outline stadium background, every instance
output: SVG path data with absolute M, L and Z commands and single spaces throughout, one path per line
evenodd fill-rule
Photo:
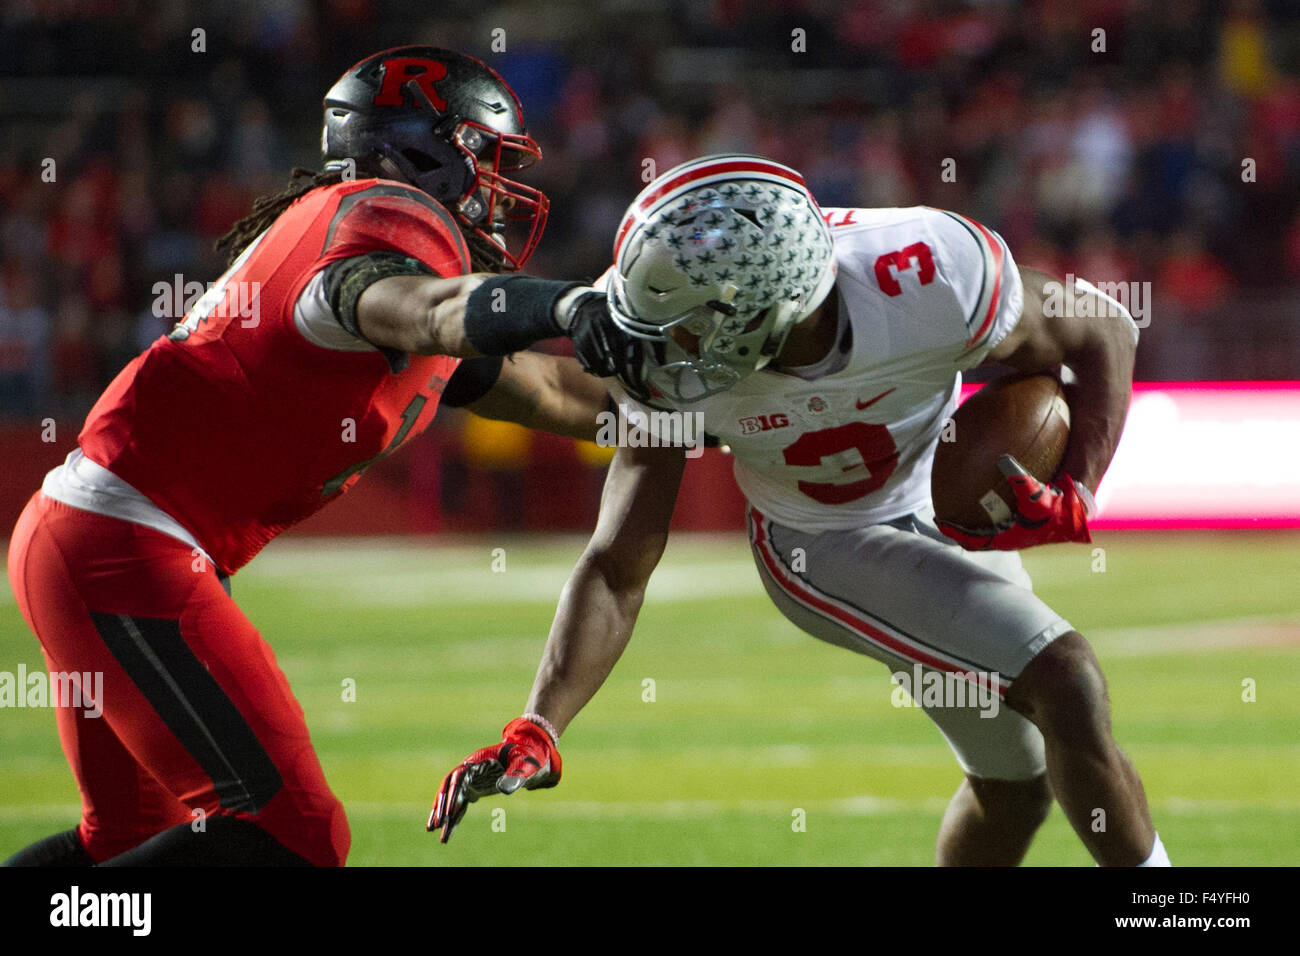
M 345 67 L 379 48 L 424 41 L 478 55 L 514 84 L 545 159 L 527 178 L 552 197 L 551 222 L 529 272 L 591 278 L 606 267 L 615 224 L 652 158 L 658 171 L 699 153 L 758 151 L 803 170 L 823 205 L 932 205 L 960 210 L 1000 230 L 1021 263 L 1101 281 L 1150 282 L 1155 294 L 1136 377 L 1149 380 L 1300 380 L 1300 10 L 1293 3 L 1107 0 L 823 2 L 424 3 L 405 0 L 146 2 L 16 0 L 0 11 L 0 521 L 8 528 L 44 473 L 67 453 L 86 410 L 117 370 L 171 324 L 153 311 L 154 283 L 213 279 L 222 269 L 210 246 L 259 195 L 281 189 L 292 166 L 317 164 L 321 94 Z M 465 836 L 438 855 L 410 829 L 442 770 L 520 706 L 561 581 L 582 540 L 537 535 L 592 526 L 607 452 L 446 410 L 422 440 L 373 468 L 355 490 L 240 574 L 235 594 L 272 643 L 303 702 L 332 782 L 353 811 L 356 862 L 786 862 L 925 862 L 956 769 L 925 720 L 892 708 L 881 670 L 805 640 L 766 606 L 740 537 L 682 539 L 671 547 L 629 656 L 568 737 L 578 749 L 561 790 L 510 802 L 512 840 Z M 1043 594 L 1094 639 L 1110 674 L 1120 739 L 1136 756 L 1175 862 L 1295 862 L 1300 541 L 1293 533 L 1253 531 L 1228 535 L 1108 533 L 1100 574 L 1093 554 L 1052 547 L 1026 557 Z M 0 856 L 60 824 L 75 797 L 47 712 L 0 711 Z M 712 451 L 690 468 L 676 527 L 717 532 L 742 526 L 726 457 Z M 0 671 L 40 661 L 8 593 L 0 603 Z M 1058 813 L 1029 859 L 1044 863 L 1085 860 Z M 310 534 L 441 534 L 383 543 L 313 538 Z M 791 839 L 792 806 L 826 822 Z M 1268 676 L 1256 705 L 1241 702 L 1242 680 Z M 341 680 L 357 680 L 357 702 L 340 702 Z M 940 178 L 943 160 L 956 160 L 955 182 Z M 508 570 L 489 569 L 499 547 Z M 58 439 L 40 440 L 50 418 Z

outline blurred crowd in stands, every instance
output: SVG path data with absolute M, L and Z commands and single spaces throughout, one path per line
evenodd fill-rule
M 823 206 L 933 205 L 963 211 L 999 230 L 1020 262 L 1101 281 L 1150 283 L 1155 296 L 1138 370 L 1146 378 L 1300 378 L 1300 214 L 1300 5 L 1286 0 L 1029 0 L 785 0 L 634 0 L 493 4 L 467 0 L 168 0 L 10 0 L 0 16 L 0 417 L 80 417 L 114 373 L 175 321 L 154 309 L 156 282 L 210 281 L 223 270 L 211 244 L 262 194 L 280 190 L 294 165 L 317 167 L 321 94 L 348 65 L 375 50 L 411 42 L 448 46 L 483 58 L 514 84 L 545 159 L 526 177 L 552 196 L 552 220 L 529 272 L 591 278 L 605 269 L 618 216 L 647 175 L 698 154 L 736 150 L 762 153 L 804 170 Z

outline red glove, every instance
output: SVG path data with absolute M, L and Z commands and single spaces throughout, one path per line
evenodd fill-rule
M 968 550 L 1018 550 L 1037 545 L 1061 542 L 1078 542 L 1087 543 L 1092 541 L 1086 522 L 1095 510 L 1091 493 L 1067 474 L 1061 475 L 1061 486 L 1044 485 L 1027 472 L 1013 456 L 1003 454 L 999 459 L 999 468 L 1012 485 L 1017 501 L 1017 510 L 1011 521 L 997 527 L 981 531 L 973 531 L 943 522 L 936 522 L 941 531 Z
M 522 716 L 506 724 L 500 744 L 481 749 L 470 755 L 445 777 L 435 799 L 426 827 L 429 832 L 442 827 L 440 842 L 447 842 L 469 805 L 481 797 L 496 793 L 509 795 L 521 786 L 530 790 L 557 786 L 561 775 L 561 759 L 554 740 L 545 728 Z

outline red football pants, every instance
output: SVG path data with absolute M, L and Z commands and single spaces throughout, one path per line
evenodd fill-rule
M 330 790 L 310 740 L 303 714 L 270 648 L 225 591 L 213 566 L 182 542 L 146 527 L 74 508 L 37 494 L 27 503 L 11 538 L 8 571 L 19 609 L 39 639 L 50 671 L 103 673 L 102 717 L 86 717 L 86 708 L 56 707 L 59 738 L 82 795 L 81 841 L 93 859 L 103 861 L 140 844 L 164 829 L 220 813 L 255 822 L 289 849 L 318 866 L 343 865 L 351 840 L 343 807 Z

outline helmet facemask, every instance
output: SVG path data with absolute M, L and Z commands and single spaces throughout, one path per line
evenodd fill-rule
M 500 133 L 479 123 L 464 121 L 457 126 L 452 141 L 465 155 L 474 170 L 475 178 L 469 192 L 453 207 L 471 252 L 474 267 L 481 271 L 517 271 L 530 258 L 539 243 L 549 213 L 549 200 L 539 189 L 521 183 L 502 174 L 525 169 L 541 158 L 541 150 L 531 136 Z

